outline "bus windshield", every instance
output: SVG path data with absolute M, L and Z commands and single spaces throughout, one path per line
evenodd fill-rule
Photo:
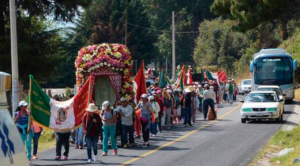
M 287 57 L 266 57 L 264 58 L 259 58 L 255 60 L 254 71 L 254 80 L 255 84 L 264 85 L 277 85 L 292 84 L 293 82 L 293 73 L 291 59 Z

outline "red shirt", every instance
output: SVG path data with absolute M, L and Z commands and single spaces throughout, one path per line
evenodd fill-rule
M 89 131 L 90 132 L 86 134 L 91 137 L 95 135 L 96 134 L 101 134 L 96 132 L 98 132 L 98 128 L 102 128 L 102 122 L 100 117 L 98 113 L 94 113 L 92 117 L 86 113 L 85 113 L 83 117 L 82 123 L 83 129 L 84 131 L 88 132 L 88 126 L 89 128 L 90 122 L 93 118 L 94 119 L 98 122 L 96 123 L 93 122 L 93 123 L 90 130 Z

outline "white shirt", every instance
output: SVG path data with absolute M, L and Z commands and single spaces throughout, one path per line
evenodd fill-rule
M 115 110 L 118 112 L 122 111 L 122 113 L 126 116 L 122 117 L 124 116 L 121 117 L 122 125 L 130 126 L 133 125 L 133 120 L 132 116 L 133 112 L 133 109 L 131 105 L 127 105 L 126 107 L 120 106 Z
M 153 110 L 155 113 L 155 118 L 158 118 L 158 114 L 160 111 L 160 107 L 158 103 L 154 101 L 151 105 L 152 105 Z M 151 103 L 151 102 L 150 101 L 150 103 Z
M 209 99 L 213 99 L 215 103 L 216 101 L 215 92 L 212 90 L 205 90 L 203 96 L 203 98 L 204 100 Z

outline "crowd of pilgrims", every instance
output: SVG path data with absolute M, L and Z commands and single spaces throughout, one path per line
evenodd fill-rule
M 150 138 L 159 136 L 159 133 L 166 132 L 172 130 L 172 126 L 181 125 L 185 127 L 193 126 L 196 121 L 196 113 L 203 114 L 203 120 L 207 120 L 209 111 L 213 117 L 211 120 L 217 120 L 216 105 L 226 103 L 232 104 L 238 93 L 238 89 L 233 79 L 225 83 L 214 81 L 206 82 L 201 84 L 189 85 L 183 89 L 172 86 L 168 86 L 164 88 L 159 87 L 158 83 L 153 84 L 147 88 L 147 94 L 142 94 L 136 105 L 134 101 L 122 97 L 117 103 L 111 103 L 111 101 L 104 101 L 100 108 L 91 102 L 87 108 L 82 120 L 82 126 L 74 130 L 57 132 L 53 132 L 53 139 L 56 139 L 56 153 L 55 160 L 68 160 L 69 155 L 70 143 L 75 143 L 75 149 L 82 149 L 86 148 L 87 152 L 87 164 L 98 160 L 98 152 L 97 145 L 100 141 L 102 145 L 102 156 L 107 156 L 109 151 L 109 143 L 112 150 L 112 155 L 118 155 L 117 137 L 120 136 L 121 148 L 141 147 L 136 143 L 138 139 L 142 139 L 142 147 L 147 147 L 151 146 Z M 21 137 L 26 147 L 28 160 L 38 159 L 37 154 L 39 137 L 44 129 L 34 122 L 28 123 L 30 117 L 27 108 L 27 102 L 21 101 L 15 115 L 14 121 L 19 129 Z M 30 150 L 33 143 L 33 152 Z M 62 155 L 62 147 L 64 147 L 64 152 Z M 73 98 L 72 94 L 68 97 Z

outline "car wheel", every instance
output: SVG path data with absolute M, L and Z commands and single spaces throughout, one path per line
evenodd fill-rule
M 241 119 L 241 123 L 246 123 L 246 119 L 242 118 Z

